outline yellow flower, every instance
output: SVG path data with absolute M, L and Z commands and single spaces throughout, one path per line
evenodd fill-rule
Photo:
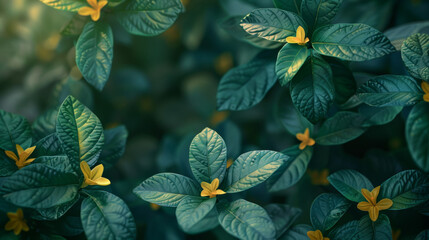
M 10 212 L 7 213 L 7 215 L 9 219 L 10 220 L 6 223 L 5 228 L 6 231 L 10 231 L 13 230 L 15 235 L 19 235 L 21 232 L 22 231 L 29 231 L 29 228 L 24 217 L 23 212 L 21 208 L 19 208 L 16 213 Z
M 31 147 L 24 150 L 20 145 L 16 144 L 16 150 L 17 148 L 18 157 L 14 152 L 10 151 L 5 151 L 5 153 L 7 156 L 15 161 L 16 165 L 19 169 L 28 165 L 36 159 L 34 158 L 28 159 L 28 157 L 32 154 L 36 147 L 36 146 Z
M 305 37 L 305 31 L 300 25 L 297 29 L 296 33 L 296 37 L 292 36 L 290 36 L 286 38 L 287 43 L 295 44 L 304 45 L 308 42 L 309 42 L 309 38 L 307 37 Z
M 425 93 L 423 97 L 424 101 L 429 102 L 429 83 L 428 83 L 424 81 L 422 81 L 421 86 L 424 92 Z
M 308 169 L 307 172 L 309 175 L 311 179 L 311 183 L 314 185 L 329 185 L 329 182 L 327 178 L 329 174 L 329 170 L 328 169 L 324 169 L 320 171 L 316 170 L 312 170 Z
M 102 0 L 98 2 L 96 1 L 98 0 L 87 0 L 88 4 L 92 7 L 83 7 L 78 10 L 78 14 L 82 16 L 91 16 L 91 19 L 94 21 L 98 21 L 100 17 L 100 12 L 103 7 L 108 4 L 108 1 L 106 0 Z
M 204 189 L 201 191 L 201 197 L 205 197 L 208 196 L 211 198 L 216 197 L 216 195 L 220 195 L 225 194 L 227 193 L 219 189 L 217 189 L 219 186 L 219 179 L 217 178 L 210 183 L 206 182 L 202 182 L 200 186 Z
M 234 160 L 232 159 L 228 159 L 227 162 L 227 169 L 233 164 Z
M 296 134 L 296 138 L 301 141 L 301 145 L 300 143 L 299 148 L 301 150 L 305 149 L 306 146 L 313 146 L 315 144 L 315 140 L 310 137 L 309 129 L 307 128 L 306 128 L 304 133 L 298 133 Z
M 309 231 L 307 232 L 307 236 L 308 236 L 310 240 L 331 240 L 327 237 L 323 237 L 322 232 L 319 230 L 315 230 L 317 231 Z
M 368 211 L 370 219 L 374 222 L 378 219 L 379 211 L 387 209 L 391 207 L 393 203 L 390 199 L 386 198 L 381 200 L 377 203 L 377 198 L 380 190 L 380 186 L 379 186 L 375 188 L 370 192 L 366 189 L 361 189 L 362 194 L 368 202 L 362 202 L 358 203 L 357 208 L 362 211 Z
M 106 178 L 102 177 L 102 176 L 104 169 L 103 165 L 101 164 L 98 165 L 91 170 L 87 162 L 83 160 L 80 164 L 80 167 L 83 173 L 84 177 L 84 181 L 82 184 L 81 188 L 83 188 L 89 185 L 96 185 L 105 186 L 110 185 L 110 180 Z

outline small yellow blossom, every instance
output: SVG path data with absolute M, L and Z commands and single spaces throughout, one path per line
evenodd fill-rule
M 216 197 L 216 195 L 220 195 L 225 194 L 227 193 L 219 189 L 217 189 L 219 186 L 219 179 L 217 178 L 210 183 L 206 182 L 202 182 L 200 186 L 204 189 L 201 191 L 201 197 L 205 197 L 208 196 L 211 198 Z
M 308 42 L 309 42 L 309 38 L 307 37 L 305 37 L 305 31 L 300 25 L 297 29 L 296 34 L 296 36 L 290 36 L 286 38 L 287 43 L 295 44 L 304 45 Z
M 429 102 L 429 83 L 428 83 L 424 81 L 422 81 L 421 84 L 421 86 L 424 92 L 425 93 L 423 97 L 424 101 Z
M 305 149 L 306 146 L 313 146 L 315 144 L 315 140 L 310 137 L 309 129 L 307 128 L 306 128 L 304 133 L 298 133 L 296 134 L 296 138 L 301 141 L 301 145 L 300 143 L 299 148 L 301 150 Z
M 81 188 L 83 188 L 89 185 L 96 185 L 105 186 L 110 185 L 110 180 L 106 178 L 102 177 L 102 176 L 104 169 L 103 165 L 101 164 L 98 165 L 91 170 L 87 162 L 83 160 L 80 164 L 80 167 L 83 173 L 84 177 L 84 181 L 82 184 Z
M 98 21 L 100 17 L 100 12 L 103 7 L 108 4 L 108 1 L 106 0 L 99 0 L 101 1 L 93 0 L 87 0 L 88 4 L 92 7 L 83 7 L 78 10 L 78 14 L 82 16 L 91 16 L 91 19 L 94 21 Z
M 154 211 L 156 211 L 160 209 L 161 207 L 162 206 L 152 203 L 150 203 L 150 208 Z
M 361 189 L 362 194 L 368 202 L 362 202 L 358 203 L 357 208 L 362 211 L 368 211 L 370 219 L 374 222 L 378 219 L 380 209 L 381 210 L 385 210 L 391 207 L 393 203 L 390 199 L 386 198 L 381 200 L 377 203 L 377 198 L 380 190 L 380 186 L 379 186 L 375 188 L 370 192 L 366 189 Z
M 6 231 L 11 231 L 12 229 L 15 235 L 19 235 L 21 232 L 22 231 L 29 231 L 29 227 L 25 221 L 23 212 L 21 208 L 19 208 L 16 213 L 10 212 L 7 213 L 7 215 L 9 219 L 10 220 L 6 223 L 5 228 Z
M 36 159 L 34 158 L 28 159 L 28 157 L 32 154 L 36 147 L 36 146 L 31 147 L 24 150 L 20 145 L 16 144 L 16 150 L 17 148 L 18 157 L 14 152 L 10 151 L 5 151 L 5 154 L 10 158 L 14 160 L 16 165 L 19 169 L 28 165 Z
M 329 182 L 327 178 L 329 174 L 329 170 L 328 169 L 318 170 L 312 170 L 308 169 L 307 172 L 309 175 L 311 179 L 311 183 L 314 185 L 329 185 Z
M 228 168 L 233 164 L 234 160 L 232 159 L 228 159 L 227 162 L 227 168 Z
M 225 111 L 220 111 L 222 112 L 214 111 L 210 119 L 210 125 L 215 126 L 216 126 L 226 120 L 229 114 L 229 112 Z
M 315 230 L 317 231 L 309 231 L 307 232 L 307 236 L 308 236 L 310 240 L 331 240 L 327 237 L 323 237 L 322 232 L 319 230 Z

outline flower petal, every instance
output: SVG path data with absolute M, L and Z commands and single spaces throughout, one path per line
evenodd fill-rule
M 78 10 L 78 14 L 82 16 L 88 16 L 92 14 L 93 14 L 93 13 L 95 10 L 89 7 L 83 7 Z
M 100 9 L 107 5 L 108 3 L 108 1 L 102 1 L 104 0 L 98 2 L 98 8 Z
M 7 151 L 6 149 L 5 153 L 8 157 L 14 160 L 15 162 L 18 161 L 18 158 L 14 152 L 11 151 Z
M 291 37 L 287 37 L 286 40 L 287 43 L 293 43 L 291 44 L 298 43 L 299 43 L 299 39 L 295 38 L 297 37 L 289 36 Z
M 92 8 L 96 9 L 98 6 L 97 0 L 87 0 L 88 3 L 91 7 L 92 5 Z
M 87 162 L 85 161 L 81 161 L 80 163 L 80 167 L 85 179 L 89 179 L 90 177 L 91 171 L 89 166 Z
M 22 230 L 25 231 L 29 231 L 29 227 L 26 222 L 22 222 Z
M 205 189 L 203 190 L 202 190 L 200 195 L 202 196 L 200 197 L 205 197 L 210 196 L 210 192 L 211 193 L 209 190 Z
M 388 209 L 393 205 L 393 201 L 387 198 L 381 200 L 375 205 L 377 206 L 379 210 L 384 210 Z
M 37 146 L 35 146 L 25 149 L 24 153 L 26 157 L 26 158 L 30 156 L 34 151 L 36 147 Z
M 362 211 L 369 211 L 370 207 L 372 207 L 372 205 L 368 202 L 359 202 L 357 206 L 358 209 Z
M 11 220 L 7 222 L 5 226 L 5 230 L 8 231 L 10 231 L 14 229 L 18 223 L 19 222 L 15 220 Z
M 427 81 L 422 81 L 421 84 L 422 89 L 427 95 L 429 92 L 429 83 L 425 82 Z
M 307 139 L 306 135 L 301 133 L 297 133 L 296 136 L 297 139 L 301 141 L 303 141 L 307 140 Z
M 19 157 L 24 151 L 24 149 L 18 144 L 16 144 L 16 147 L 18 154 Z
M 227 193 L 222 190 L 219 189 L 215 191 L 216 196 L 217 195 L 222 195 Z
M 211 184 L 211 190 L 214 191 L 219 187 L 219 180 L 220 179 L 216 178 L 211 182 L 210 186 Z
M 369 215 L 370 219 L 374 222 L 378 219 L 379 211 L 380 210 L 376 207 L 372 207 L 374 206 L 370 207 L 369 211 Z
M 361 191 L 362 194 L 366 200 L 370 203 L 372 202 L 371 199 L 371 192 L 370 194 L 369 190 L 362 188 Z
M 307 142 L 308 146 L 313 146 L 315 144 L 315 140 L 311 138 L 309 138 L 308 143 Z
M 372 198 L 373 196 L 374 200 L 375 202 L 379 194 L 380 190 L 380 186 L 378 186 L 374 188 L 371 192 Z
M 305 37 L 305 31 L 300 25 L 297 29 L 296 34 L 296 38 L 300 41 L 298 42 L 303 42 Z
M 304 140 L 301 144 L 300 142 L 299 148 L 300 150 L 304 150 L 307 145 L 305 141 Z
M 106 186 L 111 184 L 111 183 L 109 179 L 102 177 L 96 179 L 93 181 L 97 184 L 95 185 Z
M 91 19 L 94 21 L 98 21 L 100 17 L 100 10 L 95 10 L 91 15 Z
M 423 97 L 423 98 L 425 102 L 429 102 L 429 92 L 427 95 L 426 93 Z
M 91 170 L 90 178 L 94 180 L 100 178 L 102 175 L 104 171 L 104 166 L 101 164 L 98 165 Z

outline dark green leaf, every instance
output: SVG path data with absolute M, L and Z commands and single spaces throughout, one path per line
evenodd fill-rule
M 273 0 L 275 7 L 291 12 L 293 12 L 299 14 L 300 14 L 300 12 L 301 4 L 302 0 Z
M 382 214 L 380 214 L 376 222 L 372 222 L 368 215 L 363 217 L 359 222 L 359 225 L 358 230 L 359 228 L 358 239 L 361 240 L 392 240 L 392 231 L 389 219 L 386 215 Z
M 429 21 L 424 21 L 420 22 L 417 22 L 409 23 L 394 27 L 384 32 L 384 33 L 389 39 L 397 51 L 401 50 L 401 47 L 404 41 L 410 36 L 415 33 L 425 33 L 429 34 Z
M 10 176 L 11 175 L 16 171 L 18 170 L 18 168 L 13 160 L 6 156 L 3 151 L 1 152 L 0 153 L 0 177 Z
M 297 208 L 295 208 L 285 204 L 270 204 L 266 206 L 265 205 L 265 209 L 274 224 L 276 231 L 276 238 L 280 237 L 284 232 L 288 230 L 301 214 L 301 210 Z
M 105 144 L 104 145 L 100 155 L 100 160 L 102 164 L 103 164 L 105 168 L 110 168 L 121 158 L 125 151 L 125 147 L 128 135 L 128 132 L 125 126 L 122 125 L 117 127 L 110 129 L 104 131 Z
M 301 9 L 301 14 L 304 20 L 308 23 L 309 33 L 311 33 L 317 28 L 330 23 L 337 13 L 342 2 L 342 0 L 302 0 Z
M 311 222 L 314 228 L 320 230 L 324 232 L 332 228 L 340 219 L 344 215 L 351 205 L 349 201 L 340 195 L 336 194 L 327 193 L 323 193 L 316 198 L 313 202 L 310 213 Z
M 401 55 L 404 62 L 409 72 L 413 77 L 427 81 L 429 81 L 429 34 L 424 34 L 418 33 L 411 36 L 405 40 L 401 48 Z
M 93 22 L 91 21 L 86 24 L 76 44 L 76 63 L 84 78 L 93 86 L 100 91 L 102 90 L 109 77 L 113 58 L 113 35 L 111 27 L 108 24 L 100 22 Z
M 329 25 L 319 28 L 315 31 L 311 40 L 314 49 L 321 54 L 350 61 L 364 61 L 380 57 L 395 51 L 395 49 L 387 38 L 379 31 L 365 24 L 350 24 L 342 23 L 340 24 L 335 24 Z
M 70 201 L 54 207 L 42 209 L 36 209 L 37 213 L 37 215 L 33 215 L 32 218 L 35 219 L 43 221 L 49 221 L 56 220 L 66 214 L 68 210 L 73 207 L 75 203 L 77 203 L 79 199 L 79 195 L 77 195 L 74 199 Z
M 355 94 L 356 90 L 356 82 L 353 75 L 352 71 L 346 65 L 343 61 L 334 58 L 330 58 L 328 62 L 332 70 L 333 76 L 333 80 L 335 88 L 335 102 L 339 104 L 344 104 Z
M 428 240 L 429 238 L 429 230 L 425 230 L 421 232 L 420 232 L 415 239 L 416 240 Z
M 163 206 L 172 207 L 177 207 L 181 200 L 185 197 L 189 195 L 194 196 L 200 196 L 201 188 L 196 181 L 187 177 L 178 174 L 172 173 L 159 173 L 147 179 L 134 189 L 133 192 L 138 196 L 144 200 L 153 203 Z
M 354 170 L 340 170 L 328 176 L 328 180 L 331 184 L 338 191 L 345 197 L 351 201 L 356 202 L 366 201 L 361 192 L 362 187 L 370 191 L 374 188 L 370 181 L 366 177 L 360 173 Z
M 39 163 L 44 164 L 50 167 L 63 172 L 67 172 L 72 173 L 76 171 L 76 169 L 73 169 L 69 159 L 67 156 L 63 155 L 59 155 L 57 156 L 42 156 L 37 158 L 34 162 L 35 163 Z
M 393 201 L 393 205 L 388 210 L 400 210 L 410 208 L 429 200 L 429 176 L 419 171 L 413 170 L 406 170 L 396 174 L 381 184 L 378 200 L 385 198 L 389 198 Z
M 419 104 L 415 106 L 410 113 L 406 122 L 406 138 L 408 145 L 408 147 L 416 165 L 426 172 L 429 172 L 429 104 L 425 102 Z
M 194 234 L 206 231 L 214 228 L 218 226 L 217 212 L 214 207 L 216 202 L 216 198 L 206 198 L 190 196 L 186 196 L 180 203 L 177 207 L 176 211 L 176 215 L 179 225 L 185 232 L 190 234 Z
M 343 225 L 332 230 L 329 234 L 330 239 L 333 240 L 341 240 L 345 239 L 352 240 L 359 240 L 359 221 L 355 220 L 356 221 L 351 221 Z
M 296 74 L 301 67 L 305 62 L 310 53 L 309 49 L 305 46 L 303 46 L 296 44 L 285 44 L 283 48 L 279 52 L 277 58 L 276 65 L 275 70 L 276 68 L 276 73 L 280 83 L 283 86 L 287 84 Z
M 276 231 L 275 226 L 265 210 L 261 207 L 255 204 L 242 199 L 229 203 L 218 204 L 219 220 L 220 223 L 225 230 L 232 235 L 240 239 L 274 239 Z
M 298 224 L 300 225 L 296 225 L 289 229 L 280 239 L 283 240 L 308 240 L 307 232 L 309 231 L 313 231 L 313 228 L 307 225 L 303 224 Z
M 93 190 L 84 192 L 89 196 L 83 200 L 81 208 L 81 218 L 86 237 L 89 239 L 114 239 L 118 240 L 122 239 L 127 240 L 136 238 L 136 228 L 133 217 L 129 209 L 123 200 L 112 194 L 107 192 L 98 190 L 98 191 Z
M 287 37 L 296 35 L 296 31 L 299 26 L 302 26 L 307 33 L 307 27 L 305 23 L 300 16 L 292 12 L 285 11 L 280 9 L 272 8 L 263 8 L 254 10 L 246 16 L 243 19 L 241 23 L 242 28 L 248 33 L 271 41 L 282 42 L 286 42 Z
M 227 157 L 227 150 L 226 145 L 222 137 L 218 133 L 213 130 L 209 128 L 205 128 L 202 132 L 195 136 L 191 143 L 189 151 L 189 161 L 192 172 L 198 182 L 206 182 L 211 183 L 214 179 L 218 178 L 221 183 L 226 173 Z
M 35 157 L 36 156 L 50 156 L 61 155 L 64 153 L 63 152 L 60 141 L 59 140 L 56 133 L 55 132 L 41 139 L 37 142 L 35 144 L 36 148 L 34 152 Z
M 56 109 L 51 109 L 47 111 L 46 111 L 35 120 L 32 125 L 33 132 L 35 139 L 41 139 L 53 133 L 55 133 L 55 127 L 58 110 Z
M 375 107 L 369 106 L 365 104 L 363 104 L 359 106 L 359 114 L 363 116 L 365 118 L 365 122 L 362 125 L 362 127 L 368 127 L 376 125 L 382 125 L 386 124 L 390 122 L 402 111 L 403 107 L 398 106 L 380 107 Z
M 21 145 L 24 149 L 31 146 L 31 128 L 29 123 L 24 117 L 10 113 L 0 110 L 0 148 L 4 150 L 16 151 L 16 144 Z

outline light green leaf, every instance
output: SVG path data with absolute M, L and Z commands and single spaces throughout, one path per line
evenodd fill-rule
M 125 151 L 125 148 L 128 135 L 128 132 L 125 126 L 122 125 L 117 127 L 110 129 L 104 131 L 105 144 L 104 145 L 100 155 L 100 160 L 102 164 L 103 164 L 105 168 L 110 168 L 121 158 Z
M 76 172 L 80 172 L 80 167 L 79 165 L 81 161 L 86 161 L 90 165 L 95 164 L 100 154 L 104 141 L 103 129 L 100 121 L 95 114 L 73 97 L 71 96 L 65 99 L 59 110 L 56 127 L 57 135 L 65 153 L 69 158 L 73 168 Z
M 336 194 L 328 193 L 324 193 L 320 195 L 313 201 L 310 212 L 310 216 L 311 222 L 314 228 L 320 230 L 324 232 L 332 228 L 340 219 L 344 215 L 351 205 L 349 201 L 340 195 Z
M 358 229 L 359 233 L 358 234 L 358 239 L 361 240 L 392 240 L 392 231 L 389 219 L 386 215 L 382 214 L 378 217 L 378 218 L 376 222 L 372 222 L 368 215 L 367 215 L 360 219 Z
M 279 152 L 264 150 L 260 151 L 253 151 L 245 153 L 239 156 L 233 163 L 228 170 L 227 178 L 226 180 L 227 182 L 225 191 L 228 193 L 234 193 L 243 191 L 253 187 L 263 182 L 271 176 L 289 157 Z
M 276 82 L 274 67 L 274 63 L 261 59 L 254 59 L 248 63 L 232 69 L 223 76 L 219 84 L 217 92 L 217 107 L 219 111 L 226 110 L 231 110 L 235 111 L 248 109 L 259 103 Z
M 287 11 L 292 12 L 299 14 L 300 14 L 301 4 L 302 0 L 273 0 L 273 2 L 276 8 L 279 8 Z
M 113 239 L 118 240 L 122 239 L 127 240 L 136 238 L 136 228 L 133 217 L 128 207 L 123 200 L 112 194 L 104 191 L 96 190 L 86 191 L 84 192 L 88 197 L 83 200 L 81 208 L 81 218 L 86 237 L 90 240 L 93 239 Z
M 399 106 L 381 107 L 375 107 L 369 106 L 365 104 L 361 104 L 363 105 L 360 105 L 358 110 L 360 115 L 362 115 L 365 119 L 364 124 L 363 122 L 362 127 L 368 127 L 376 125 L 382 125 L 386 124 L 390 122 L 402 111 L 403 107 Z
M 400 210 L 410 208 L 420 204 L 429 200 L 429 177 L 428 175 L 416 170 L 405 170 L 394 175 L 381 184 L 378 200 L 385 198 L 389 198 L 393 201 L 393 205 L 388 210 Z
M 192 172 L 198 182 L 206 182 L 211 183 L 214 179 L 218 178 L 221 183 L 226 173 L 227 155 L 227 150 L 226 145 L 222 137 L 218 133 L 213 130 L 209 128 L 205 128 L 204 130 L 197 135 L 195 137 L 192 141 L 189 150 L 189 161 Z
M 346 223 L 332 230 L 329 234 L 330 239 L 333 240 L 341 240 L 345 239 L 352 240 L 359 240 L 359 221 L 355 220 Z
M 311 159 L 313 152 L 313 148 L 308 147 L 303 150 L 299 150 L 298 145 L 295 145 L 282 152 L 286 155 L 290 157 L 267 181 L 267 185 L 270 192 L 280 191 L 288 188 L 292 186 L 300 180 L 305 173 L 308 165 Z
M 395 49 L 387 38 L 379 31 L 365 24 L 352 24 L 342 23 L 340 24 L 333 24 L 318 28 L 314 33 L 311 40 L 313 48 L 319 53 L 324 55 L 338 58 L 350 61 L 362 61 L 369 60 L 386 55 L 395 51 Z
M 100 91 L 102 90 L 109 77 L 113 58 L 113 33 L 111 28 L 108 24 L 100 22 L 93 22 L 91 21 L 86 24 L 76 44 L 76 63 L 84 78 L 93 86 Z
M 363 134 L 367 130 L 362 126 L 365 121 L 364 117 L 357 113 L 345 111 L 340 111 L 342 112 L 337 112 L 334 116 L 326 120 L 321 126 L 318 132 L 318 136 L 315 140 L 317 144 L 324 145 L 339 145 L 350 141 L 358 137 Z
M 45 112 L 41 115 L 33 122 L 32 127 L 33 132 L 35 140 L 36 139 L 41 139 L 55 132 L 56 127 L 55 127 L 58 110 L 56 109 L 49 109 L 49 110 Z
M 404 106 L 413 105 L 423 100 L 423 92 L 417 82 L 412 78 L 407 76 L 395 75 L 381 75 L 370 79 L 370 80 L 358 88 L 356 95 L 360 100 L 367 104 L 371 106 L 383 107 L 384 106 Z
M 72 12 L 76 12 L 81 8 L 85 6 L 89 6 L 86 1 L 82 0 L 39 0 L 43 3 L 47 5 L 56 9 L 61 10 Z
M 413 77 L 427 81 L 429 81 L 429 34 L 424 34 L 418 33 L 411 36 L 405 40 L 401 48 L 401 55 L 404 62 L 409 72 Z
M 340 170 L 328 176 L 328 180 L 334 188 L 338 191 L 345 197 L 351 201 L 356 202 L 366 201 L 361 192 L 362 187 L 370 191 L 374 188 L 371 182 L 363 175 L 357 171 L 353 170 Z
M 279 52 L 277 58 L 276 65 L 275 70 L 276 68 L 276 73 L 280 83 L 283 86 L 287 84 L 296 74 L 301 67 L 305 62 L 310 53 L 309 49 L 305 46 L 303 46 L 296 44 L 285 44 L 283 48 Z
M 31 142 L 32 134 L 30 125 L 24 117 L 1 110 L 0 111 L 0 148 L 4 150 L 16 151 L 16 144 L 21 145 L 24 149 L 31 146 Z
M 336 15 L 340 7 L 342 0 L 302 0 L 301 9 L 301 15 L 304 20 L 308 23 L 309 33 L 311 33 L 316 29 L 321 26 L 329 24 Z
M 308 240 L 307 232 L 309 231 L 313 231 L 314 229 L 310 226 L 304 224 L 300 224 L 294 226 L 285 233 L 280 239 L 281 240 Z
M 286 42 L 287 37 L 296 35 L 296 31 L 299 26 L 302 26 L 307 33 L 307 26 L 300 16 L 292 12 L 285 11 L 280 9 L 272 8 L 263 8 L 254 10 L 243 18 L 241 24 L 242 28 L 248 33 L 259 37 L 267 40 L 279 42 Z
M 181 201 L 177 207 L 176 211 L 176 215 L 179 226 L 187 233 L 194 234 L 206 231 L 214 228 L 218 226 L 217 212 L 215 206 L 216 202 L 216 198 L 207 198 L 188 196 Z
M 219 220 L 222 227 L 230 234 L 240 239 L 274 239 L 276 231 L 275 226 L 265 210 L 261 207 L 255 204 L 242 199 L 229 203 L 226 202 L 218 204 Z
M 303 66 L 291 82 L 290 89 L 292 100 L 295 106 L 309 121 L 313 123 L 317 122 L 325 117 L 330 106 L 333 102 L 335 94 L 335 90 L 332 78 L 332 72 L 330 66 L 319 56 L 312 54 L 310 58 Z
M 119 22 L 129 33 L 144 36 L 155 36 L 160 34 L 169 28 L 175 22 L 179 15 L 184 9 L 184 8 L 180 0 L 159 0 L 155 1 L 149 0 L 136 0 L 134 1 L 130 1 L 122 8 L 116 11 L 115 14 Z
M 199 196 L 202 189 L 195 180 L 189 178 L 178 174 L 172 173 L 159 173 L 147 179 L 134 189 L 133 191 L 136 195 L 144 200 L 161 206 L 172 207 L 177 207 L 181 200 L 185 197 L 190 195 L 193 196 Z
M 403 43 L 407 38 L 415 33 L 425 33 L 429 34 L 429 21 L 423 21 L 419 22 L 414 22 L 405 24 L 391 28 L 384 32 L 384 33 L 389 39 L 397 51 L 401 50 L 401 47 Z
M 76 197 L 80 186 L 79 183 L 79 179 L 75 174 L 61 171 L 42 164 L 33 163 L 16 172 L 1 183 L 0 192 L 4 199 L 18 206 L 32 208 L 50 208 L 70 201 Z
M 276 230 L 276 238 L 277 238 L 284 234 L 298 218 L 301 214 L 301 210 L 297 208 L 295 208 L 285 204 L 270 204 L 265 206 L 265 210 L 266 210 L 274 225 Z
M 406 130 L 405 130 L 408 147 L 416 165 L 424 171 L 427 172 L 429 171 L 429 104 L 425 102 L 417 105 L 412 109 L 410 113 L 406 122 Z

